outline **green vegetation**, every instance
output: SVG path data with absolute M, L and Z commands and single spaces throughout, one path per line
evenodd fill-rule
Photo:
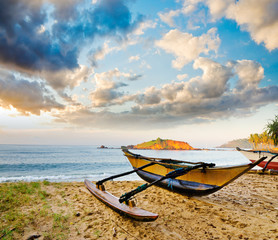
M 278 145 L 278 115 L 276 115 L 274 119 L 267 123 L 266 127 L 266 131 L 260 134 L 256 133 L 255 134 L 251 134 L 248 140 L 252 144 L 254 149 L 258 149 L 260 148 L 264 149 L 273 148 Z
M 267 132 L 270 137 L 273 141 L 274 145 L 278 145 L 278 115 L 276 115 L 273 121 L 272 119 L 267 125 L 266 128 L 267 128 Z
M 32 182 L 28 183 L 24 182 L 10 183 L 1 183 L 0 186 L 0 239 L 2 240 L 21 239 L 27 229 L 32 229 L 36 230 L 37 226 L 43 222 L 50 225 L 49 231 L 39 233 L 44 236 L 44 239 L 68 239 L 70 220 L 70 215 L 60 211 L 57 213 L 52 210 L 53 203 L 51 199 L 51 194 L 47 191 L 47 187 L 51 187 L 49 182 L 45 181 L 43 182 Z M 59 184 L 52 183 L 52 190 L 54 185 L 56 192 L 60 195 Z
M 165 141 L 159 138 L 155 139 L 157 140 L 153 140 L 146 142 L 145 142 L 141 144 L 135 145 L 139 148 L 148 148 L 156 144 L 162 144 L 163 141 Z
M 5 239 L 14 239 L 13 236 L 14 232 L 22 233 L 24 227 L 33 222 L 34 222 L 35 216 L 26 212 L 27 211 L 20 210 L 23 206 L 26 208 L 32 204 L 37 204 L 41 199 L 40 195 L 41 193 L 40 183 L 36 182 L 30 183 L 24 183 L 20 182 L 18 183 L 8 183 L 0 185 L 0 210 L 1 208 L 0 217 L 0 222 L 4 224 L 2 224 L 0 230 L 0 236 L 5 236 L 4 240 Z M 15 231 L 11 231 L 12 228 Z
M 158 139 L 147 142 L 142 143 L 135 146 L 133 147 L 136 149 L 148 149 L 165 150 L 191 150 L 193 149 L 188 143 L 180 141 L 176 141 L 167 139 L 156 138 Z

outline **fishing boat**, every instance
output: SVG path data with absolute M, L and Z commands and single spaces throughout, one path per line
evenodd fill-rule
M 278 159 L 277 154 L 278 156 L 278 151 L 264 150 L 248 150 L 237 148 L 235 148 L 253 163 L 263 157 L 266 157 L 266 159 L 257 165 L 263 168 L 263 170 L 268 169 L 278 170 Z
M 156 185 L 181 194 L 189 196 L 201 196 L 210 194 L 216 192 L 236 179 L 263 161 L 267 157 L 262 157 L 253 163 L 235 166 L 225 167 L 218 167 L 212 163 L 210 164 L 202 162 L 190 162 L 178 160 L 158 158 L 151 158 L 132 153 L 127 149 L 123 149 L 124 154 L 128 159 L 135 170 L 150 163 L 156 163 L 141 170 L 135 172 L 144 180 L 150 183 L 159 179 L 176 169 L 182 168 L 183 169 L 191 169 L 185 174 L 172 178 L 167 178 L 156 183 Z
M 133 170 L 106 178 L 99 181 L 94 184 L 88 180 L 85 180 L 85 184 L 89 191 L 97 198 L 116 211 L 134 219 L 144 221 L 154 221 L 158 216 L 158 215 L 136 207 L 132 197 L 137 194 L 154 185 L 188 196 L 201 196 L 213 193 L 219 190 L 230 183 L 255 166 L 259 164 L 267 158 L 264 156 L 254 162 L 244 165 L 225 167 L 217 167 L 214 163 L 196 162 L 192 162 L 162 158 L 154 158 L 132 153 L 127 148 L 123 147 L 122 150 L 130 162 L 133 168 Z M 106 191 L 103 182 L 127 175 L 132 173 L 137 173 L 146 183 L 124 194 L 118 198 Z

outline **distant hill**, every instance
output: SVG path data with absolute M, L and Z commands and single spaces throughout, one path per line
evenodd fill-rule
M 158 138 L 155 140 L 151 140 L 153 141 L 146 142 L 133 146 L 133 149 L 145 149 L 162 150 L 193 150 L 195 149 L 186 142 L 170 140 L 166 139 L 166 140 Z
M 229 142 L 224 144 L 220 146 L 217 147 L 219 148 L 233 148 L 237 147 L 251 149 L 252 147 L 252 146 L 249 142 L 247 138 L 243 138 L 245 139 L 238 139 L 230 141 Z

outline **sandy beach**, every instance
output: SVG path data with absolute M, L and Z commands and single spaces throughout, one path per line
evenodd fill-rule
M 205 197 L 189 198 L 154 186 L 136 196 L 137 206 L 159 214 L 159 218 L 153 222 L 138 222 L 120 215 L 109 208 L 92 196 L 83 184 L 79 182 L 69 183 L 41 183 L 40 190 L 44 196 L 40 202 L 36 200 L 36 204 L 29 205 L 26 201 L 26 206 L 21 206 L 17 208 L 27 221 L 25 225 L 16 224 L 16 220 L 8 222 L 6 212 L 0 212 L 1 226 L 6 229 L 6 235 L 2 234 L 2 239 L 79 239 L 120 239 L 124 240 L 149 239 L 165 240 L 178 239 L 278 239 L 278 176 L 270 175 L 246 174 L 218 192 Z M 106 183 L 106 189 L 117 196 L 142 184 L 142 181 L 116 181 Z M 0 186 L 9 185 L 9 183 L 2 183 Z

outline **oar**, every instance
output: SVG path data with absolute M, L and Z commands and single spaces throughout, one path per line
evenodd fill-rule
M 272 160 L 278 156 L 278 154 L 275 155 L 267 162 L 262 171 L 263 172 L 264 172 L 268 165 Z
M 143 191 L 148 188 L 164 180 L 169 178 L 173 179 L 180 176 L 184 175 L 191 171 L 195 169 L 209 167 L 213 167 L 216 165 L 212 163 L 211 164 L 203 163 L 204 164 L 199 164 L 195 166 L 191 167 L 183 168 L 179 168 L 175 170 L 170 172 L 164 176 L 163 175 L 160 179 L 153 181 L 154 182 L 144 184 L 131 191 L 124 194 L 119 198 L 119 202 L 121 203 L 125 202 L 127 203 L 130 198 L 136 194 Z

